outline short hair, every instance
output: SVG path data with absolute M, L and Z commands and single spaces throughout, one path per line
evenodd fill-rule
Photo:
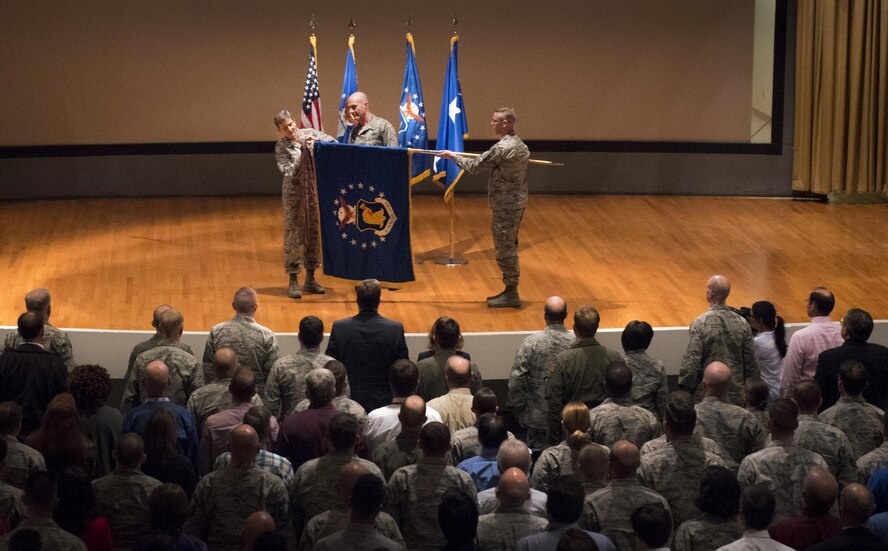
M 68 381 L 68 390 L 73 395 L 78 408 L 82 412 L 94 412 L 107 401 L 112 390 L 112 383 L 108 371 L 102 366 L 90 364 L 77 366 L 71 371 Z
M 176 309 L 172 308 L 165 311 L 160 314 L 158 328 L 161 334 L 165 337 L 169 337 L 174 335 L 181 331 L 184 325 L 184 318 L 181 312 Z
M 504 119 L 508 121 L 510 124 L 514 124 L 517 120 L 517 116 L 515 110 L 511 107 L 502 107 L 495 109 L 494 113 L 500 113 L 504 115 Z
M 361 514 L 369 516 L 375 513 L 381 506 L 385 496 L 386 488 L 384 483 L 378 476 L 371 474 L 364 474 L 358 478 L 353 487 L 351 495 L 350 503 L 353 510 Z
M 478 507 L 475 499 L 456 489 L 449 489 L 442 495 L 438 510 L 438 520 L 441 531 L 448 543 L 462 545 L 471 543 L 476 536 L 478 521 Z
M 798 428 L 798 421 L 799 409 L 796 403 L 789 399 L 781 398 L 770 402 L 768 406 L 768 414 L 771 426 L 776 429 L 780 430 L 793 431 Z
M 804 380 L 797 385 L 793 390 L 792 399 L 798 406 L 800 411 L 809 411 L 817 409 L 822 399 L 822 392 L 820 386 L 815 382 L 811 380 Z
M 449 428 L 441 422 L 431 422 L 424 425 L 421 430 L 419 440 L 420 446 L 424 453 L 434 456 L 438 456 L 446 454 L 450 450 L 451 444 L 451 434 Z
M 334 377 L 337 396 L 342 390 L 346 386 L 348 374 L 344 364 L 338 360 L 334 359 L 325 363 L 323 367 L 331 372 Z
M 596 333 L 598 329 L 600 321 L 600 316 L 598 311 L 594 307 L 583 305 L 574 313 L 574 331 L 578 337 L 585 338 L 593 337 Z
M 257 303 L 257 295 L 255 290 L 249 287 L 240 287 L 235 293 L 233 297 L 232 306 L 237 313 L 248 313 L 254 310 Z
M 389 374 L 389 381 L 395 395 L 399 397 L 409 396 L 416 390 L 419 379 L 419 371 L 415 363 L 408 359 L 398 359 L 392 364 Z
M 566 301 L 562 309 L 557 310 L 553 310 L 549 308 L 548 303 L 544 304 L 544 318 L 549 322 L 563 323 L 567 316 L 568 309 Z
M 117 463 L 121 466 L 130 468 L 136 466 L 140 463 L 145 450 L 143 441 L 140 435 L 131 431 L 121 436 L 115 447 Z
M 378 280 L 374 279 L 366 279 L 356 285 L 356 298 L 360 311 L 371 310 L 376 310 L 380 304 L 381 298 L 381 286 Z
M 432 328 L 432 332 L 436 344 L 438 348 L 450 350 L 458 348 L 462 341 L 462 337 L 459 324 L 456 320 L 447 316 L 442 316 L 435 321 Z
M 488 413 L 497 413 L 498 409 L 498 404 L 496 395 L 494 391 L 488 387 L 481 387 L 473 396 L 472 408 L 476 415 L 480 415 Z
M 631 523 L 634 530 L 637 535 L 648 547 L 655 548 L 664 547 L 667 543 L 672 533 L 673 521 L 669 512 L 659 503 L 650 503 L 639 508 L 634 511 L 631 516 Z
M 250 369 L 241 367 L 234 374 L 229 385 L 229 390 L 233 398 L 245 402 L 249 402 L 256 393 L 256 377 L 254 372 Z
M 339 413 L 330 420 L 328 426 L 328 434 L 333 448 L 337 451 L 345 451 L 355 446 L 359 428 L 359 424 L 353 415 L 346 413 Z
M 29 341 L 34 339 L 40 335 L 43 331 L 45 322 L 42 313 L 34 311 L 28 311 L 19 316 L 17 321 L 18 333 L 24 340 Z
M 855 396 L 860 395 L 866 386 L 868 381 L 868 373 L 866 368 L 861 362 L 854 360 L 846 360 L 841 363 L 839 374 L 839 378 L 845 391 L 848 395 Z
M 696 421 L 697 417 L 693 399 L 689 393 L 682 391 L 677 391 L 670 394 L 665 408 L 664 419 L 668 423 L 671 430 L 675 433 L 681 435 L 687 435 L 692 434 L 696 425 Z
M 274 115 L 274 124 L 276 128 L 280 128 L 280 125 L 288 119 L 293 119 L 292 115 L 287 109 L 283 109 Z
M 170 533 L 178 532 L 191 514 L 190 502 L 183 488 L 176 483 L 165 483 L 155 488 L 149 498 L 149 508 L 152 524 L 155 529 Z
M 8 401 L 0 403 L 0 434 L 11 434 L 20 427 L 22 420 L 22 410 L 20 405 L 14 401 Z
M 739 502 L 741 490 L 736 475 L 724 467 L 712 465 L 705 468 L 700 484 L 700 492 L 696 500 L 696 506 L 704 513 L 723 519 L 734 519 L 739 511 Z
M 546 504 L 546 510 L 549 516 L 554 522 L 570 524 L 578 521 L 582 513 L 585 494 L 582 486 L 576 476 L 558 476 L 548 485 L 548 498 Z
M 38 288 L 27 293 L 24 300 L 25 302 L 26 310 L 31 311 L 43 312 L 49 308 L 51 304 L 51 296 L 48 290 L 44 288 Z
M 834 308 L 835 304 L 835 297 L 829 290 L 821 286 L 822 287 L 817 287 L 809 294 L 809 302 L 814 305 L 816 313 L 823 316 L 828 316 Z
M 652 341 L 654 334 L 652 326 L 645 321 L 633 320 L 628 323 L 621 336 L 621 342 L 623 350 L 627 352 L 647 349 Z
M 861 309 L 853 308 L 847 312 L 842 321 L 849 341 L 862 343 L 867 341 L 870 337 L 874 328 L 874 324 L 872 316 L 867 312 Z
M 508 439 L 501 443 L 497 455 L 497 462 L 500 473 L 505 472 L 508 468 L 515 467 L 519 468 L 527 474 L 531 472 L 533 457 L 531 452 L 526 443 L 516 438 Z M 512 462 L 517 460 L 519 449 L 527 457 L 519 464 L 512 464 Z
M 618 398 L 623 397 L 629 394 L 632 388 L 633 376 L 632 372 L 623 361 L 616 361 L 607 366 L 605 373 L 605 388 L 609 396 L 613 398 Z
M 336 395 L 335 379 L 332 373 L 327 369 L 319 368 L 311 371 L 305 376 L 306 390 L 306 394 L 311 404 L 319 406 L 328 404 Z
M 313 315 L 309 315 L 302 318 L 299 323 L 298 332 L 298 338 L 301 343 L 307 347 L 312 348 L 318 347 L 323 340 L 324 334 L 324 325 L 321 319 Z
M 578 528 L 570 528 L 563 532 L 559 540 L 555 551 L 599 551 L 599 548 L 593 538 L 585 531 Z
M 493 413 L 485 413 L 479 417 L 477 423 L 479 440 L 482 446 L 486 448 L 494 448 L 498 449 L 502 442 L 508 438 L 508 432 L 503 418 Z
M 243 418 L 243 423 L 252 427 L 256 432 L 260 442 L 265 441 L 270 432 L 270 420 L 272 416 L 270 409 L 265 406 L 260 406 L 256 405 L 248 409 Z
M 759 377 L 754 376 L 747 379 L 744 386 L 746 402 L 748 406 L 752 406 L 765 411 L 770 395 L 770 390 L 767 384 Z
M 773 494 L 766 484 L 761 483 L 746 487 L 742 492 L 740 502 L 740 507 L 746 527 L 753 530 L 763 530 L 767 529 L 774 517 L 776 506 L 776 501 Z
M 47 505 L 52 503 L 56 496 L 57 486 L 54 476 L 45 470 L 39 470 L 31 473 L 28 477 L 25 485 L 24 496 L 26 503 L 33 504 Z

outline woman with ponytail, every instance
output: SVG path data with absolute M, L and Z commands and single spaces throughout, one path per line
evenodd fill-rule
M 589 433 L 590 423 L 589 407 L 580 402 L 569 402 L 562 411 L 562 428 L 565 440 L 555 446 L 548 448 L 541 454 L 534 467 L 531 479 L 531 487 L 542 492 L 546 492 L 550 482 L 559 476 L 570 475 L 576 473 L 577 459 L 580 450 L 586 445 L 592 443 L 592 439 Z
M 757 332 L 754 338 L 755 353 L 760 369 L 762 379 L 768 386 L 770 399 L 776 399 L 780 397 L 780 384 L 783 362 L 787 349 L 783 319 L 777 315 L 775 306 L 767 301 L 760 301 L 753 304 L 748 318 L 751 328 Z

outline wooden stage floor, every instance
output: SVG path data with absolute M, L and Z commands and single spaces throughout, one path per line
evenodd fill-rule
M 542 303 L 551 294 L 561 294 L 572 308 L 589 303 L 602 313 L 602 327 L 622 327 L 630 320 L 643 319 L 655 326 L 683 326 L 705 309 L 704 284 L 710 274 L 721 273 L 733 280 L 732 305 L 748 305 L 757 300 L 772 300 L 787 322 L 806 321 L 803 302 L 812 286 L 826 285 L 837 294 L 837 312 L 860 306 L 879 318 L 888 317 L 888 205 L 829 205 L 769 199 L 642 196 L 532 196 L 521 229 L 522 309 L 491 310 L 484 305 L 484 297 L 502 290 L 490 236 L 486 196 L 459 196 L 457 205 L 456 252 L 469 260 L 468 266 L 449 268 L 431 262 L 448 254 L 448 209 L 436 195 L 414 198 L 413 231 L 417 281 L 396 292 L 384 292 L 382 314 L 401 320 L 408 332 L 426 332 L 434 319 L 444 313 L 457 319 L 466 332 L 536 330 L 542 325 Z M 53 295 L 53 324 L 64 328 L 149 329 L 151 310 L 166 301 L 184 311 L 187 331 L 203 331 L 231 316 L 230 302 L 233 291 L 242 284 L 254 287 L 261 297 L 257 320 L 277 331 L 294 332 L 301 316 L 315 313 L 326 323 L 355 313 L 353 288 L 344 281 L 321 277 L 329 293 L 293 301 L 285 296 L 287 278 L 282 269 L 282 210 L 279 197 L 116 199 L 0 203 L 0 325 L 14 325 L 23 307 L 22 295 L 34 287 L 48 287 Z

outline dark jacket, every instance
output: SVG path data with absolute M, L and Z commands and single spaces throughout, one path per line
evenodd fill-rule
M 868 383 L 863 392 L 863 397 L 870 403 L 884 410 L 888 399 L 888 347 L 872 343 L 846 341 L 841 346 L 823 351 L 819 356 L 815 376 L 815 380 L 821 388 L 823 402 L 821 408 L 821 412 L 835 404 L 839 397 L 837 380 L 842 362 L 848 360 L 855 360 L 860 362 L 867 368 Z
M 6 352 L 0 358 L 0 401 L 15 401 L 22 407 L 22 427 L 20 438 L 25 438 L 29 433 L 38 428 L 47 405 L 55 395 L 65 390 L 68 373 L 64 362 L 56 355 L 35 344 L 25 343 L 15 349 Z

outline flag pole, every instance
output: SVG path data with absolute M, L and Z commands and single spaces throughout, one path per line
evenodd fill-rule
M 531 164 L 547 166 L 565 166 L 564 163 L 535 159 L 528 159 L 528 164 Z M 414 153 L 421 154 L 439 156 L 440 152 L 435 150 L 420 149 L 414 148 L 409 148 L 410 151 Z M 458 152 L 454 152 L 455 155 L 469 157 L 479 157 L 481 153 Z
M 469 263 L 467 259 L 455 256 L 455 232 L 454 228 L 455 214 L 455 203 L 456 193 L 453 187 L 450 198 L 450 220 L 449 231 L 450 235 L 449 244 L 449 256 L 445 258 L 439 258 L 434 261 L 436 264 L 443 265 L 450 267 L 465 265 Z

